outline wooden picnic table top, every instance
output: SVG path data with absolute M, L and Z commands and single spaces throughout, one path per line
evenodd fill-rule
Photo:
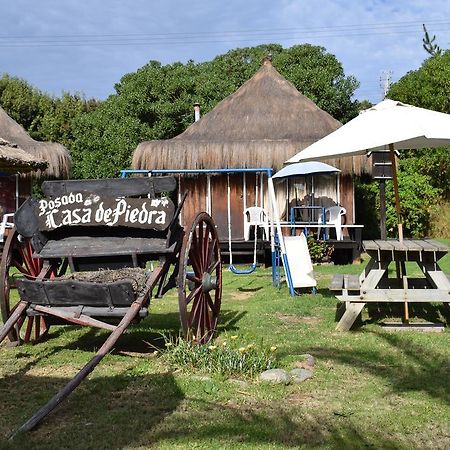
M 387 240 L 363 240 L 363 247 L 365 251 L 379 251 L 411 252 L 409 251 L 418 252 L 442 252 L 446 253 L 450 252 L 450 247 L 437 241 L 430 239 L 405 239 L 401 242 L 398 240 L 391 239 Z

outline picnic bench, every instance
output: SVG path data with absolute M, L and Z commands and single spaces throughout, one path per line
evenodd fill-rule
M 345 303 L 345 311 L 337 325 L 336 330 L 345 331 L 350 329 L 366 304 L 372 302 L 399 302 L 405 304 L 405 319 L 408 320 L 408 314 L 407 303 L 412 302 L 437 302 L 450 303 L 450 281 L 448 277 L 441 269 L 438 263 L 450 250 L 448 246 L 434 240 L 424 239 L 406 239 L 402 241 L 396 240 L 363 240 L 363 248 L 370 258 L 366 267 L 359 276 L 335 275 L 331 283 L 330 290 L 336 293 L 336 298 Z M 411 261 L 420 268 L 421 276 L 408 274 L 408 265 Z

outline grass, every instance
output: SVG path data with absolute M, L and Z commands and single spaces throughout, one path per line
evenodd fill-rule
M 366 308 L 363 315 L 363 326 L 349 333 L 335 333 L 337 302 L 326 288 L 333 273 L 359 273 L 364 266 L 324 266 L 315 267 L 319 288 L 318 294 L 290 297 L 285 286 L 280 291 L 271 286 L 270 270 L 259 269 L 252 275 L 236 276 L 224 270 L 224 293 L 218 345 L 234 336 L 236 348 L 254 344 L 257 349 L 269 349 L 276 346 L 277 366 L 288 369 L 294 367 L 306 352 L 316 357 L 314 377 L 299 385 L 278 386 L 259 383 L 255 377 L 206 373 L 194 365 L 186 367 L 155 354 L 154 347 L 164 350 L 166 341 L 161 334 L 179 336 L 179 325 L 176 292 L 171 290 L 163 299 L 153 299 L 149 318 L 131 328 L 120 340 L 116 348 L 57 410 L 35 430 L 10 442 L 4 439 L 39 408 L 85 364 L 105 339 L 106 333 L 89 328 L 69 327 L 51 327 L 49 339 L 39 344 L 10 348 L 0 345 L 0 448 L 95 449 L 134 449 L 153 448 L 194 449 L 236 448 L 240 449 L 315 448 L 325 449 L 376 448 L 400 449 L 421 448 L 450 448 L 450 358 L 449 333 L 391 332 L 384 330 Z M 439 318 L 447 323 L 448 311 L 441 304 L 413 307 L 410 315 L 417 320 Z M 450 254 L 442 262 L 442 268 L 450 274 Z

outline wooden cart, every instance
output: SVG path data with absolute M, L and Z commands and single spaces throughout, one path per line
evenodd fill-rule
M 42 187 L 45 199 L 28 199 L 15 214 L 15 227 L 6 240 L 0 267 L 0 306 L 4 324 L 0 331 L 0 342 L 7 337 L 13 343 L 37 341 L 47 334 L 52 324 L 74 324 L 110 329 L 111 333 L 97 353 L 65 387 L 18 430 L 30 430 L 61 402 L 94 368 L 111 349 L 130 323 L 138 322 L 147 315 L 151 296 L 162 297 L 170 288 L 177 287 L 181 326 L 185 336 L 195 338 L 200 344 L 210 342 L 216 329 L 221 303 L 221 268 L 220 247 L 215 225 L 211 217 L 203 212 L 199 213 L 188 227 L 182 228 L 177 220 L 186 194 L 176 208 L 169 195 L 177 188 L 174 177 L 145 177 L 117 179 L 46 181 Z M 19 295 L 11 295 L 13 289 L 17 289 Z

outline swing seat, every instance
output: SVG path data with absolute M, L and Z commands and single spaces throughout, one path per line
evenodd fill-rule
M 239 269 L 237 268 L 233 265 L 229 265 L 229 270 L 233 273 L 239 275 L 244 275 L 253 273 L 256 269 L 258 264 L 254 263 L 249 268 L 245 269 Z
M 246 208 L 243 212 L 244 216 L 244 238 L 247 242 L 250 237 L 250 230 L 251 226 L 255 226 L 255 233 L 257 233 L 258 226 L 263 229 L 263 239 L 268 240 L 270 239 L 269 230 L 269 222 L 268 215 L 264 208 L 255 206 Z

